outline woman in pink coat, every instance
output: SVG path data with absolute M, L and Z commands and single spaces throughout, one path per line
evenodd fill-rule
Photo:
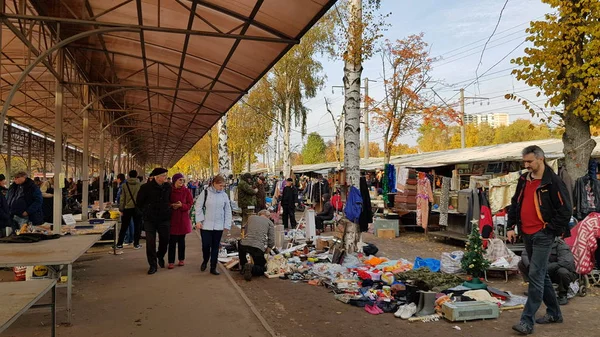
M 192 228 L 189 213 L 191 207 L 193 203 L 193 199 L 190 191 L 185 186 L 185 180 L 183 174 L 177 173 L 172 178 L 173 186 L 170 200 L 172 209 L 172 210 L 169 245 L 168 246 L 168 268 L 173 270 L 174 266 L 176 246 L 178 246 L 178 252 L 179 266 L 184 266 L 185 254 L 185 238 L 186 234 L 190 233 Z

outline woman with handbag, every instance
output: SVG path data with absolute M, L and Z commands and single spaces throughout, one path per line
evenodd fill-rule
M 185 235 L 191 232 L 191 222 L 189 214 L 189 211 L 193 203 L 192 195 L 189 189 L 185 185 L 185 179 L 182 173 L 177 173 L 172 177 L 173 187 L 171 195 L 171 207 L 173 210 L 171 214 L 171 222 L 169 243 L 168 250 L 168 269 L 173 269 L 174 267 L 176 247 L 178 254 L 178 266 L 184 266 L 185 254 Z
M 201 231 L 203 256 L 204 259 L 201 265 L 201 271 L 205 271 L 210 260 L 210 273 L 214 275 L 220 275 L 216 268 L 220 243 L 223 231 L 231 229 L 232 219 L 232 211 L 228 195 L 224 192 L 225 184 L 225 180 L 222 176 L 218 175 L 213 178 L 211 185 L 202 192 L 198 197 L 195 204 L 196 228 Z
M 121 194 L 119 200 L 119 209 L 121 213 L 121 225 L 117 245 L 117 249 L 122 249 L 124 239 L 130 223 L 133 219 L 134 231 L 134 249 L 139 249 L 143 247 L 140 245 L 141 227 L 141 215 L 136 203 L 137 196 L 141 185 L 137 177 L 137 170 L 132 170 L 128 173 L 129 177 L 121 187 Z

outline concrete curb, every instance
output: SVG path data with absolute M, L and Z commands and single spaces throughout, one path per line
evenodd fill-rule
M 244 292 L 237 284 L 233 279 L 227 269 L 223 267 L 221 263 L 218 263 L 218 267 L 221 273 L 222 274 L 226 275 L 226 276 L 232 285 L 248 306 L 253 313 L 258 319 L 266 331 L 273 337 L 277 337 L 279 336 L 273 329 L 261 314 Z M 199 240 L 201 240 L 201 237 L 199 231 L 195 230 L 194 231 Z

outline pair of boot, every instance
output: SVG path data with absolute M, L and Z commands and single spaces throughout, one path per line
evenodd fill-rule
M 217 266 L 215 265 L 211 265 L 210 273 L 214 275 L 220 275 L 220 274 L 217 270 Z M 204 261 L 201 265 L 201 267 L 200 269 L 202 272 L 206 270 L 208 265 L 208 261 Z

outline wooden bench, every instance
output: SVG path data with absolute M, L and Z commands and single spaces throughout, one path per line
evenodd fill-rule
M 3 303 L 0 307 L 0 334 L 11 325 L 23 314 L 30 308 L 50 308 L 52 313 L 51 336 L 55 337 L 56 331 L 56 280 L 52 279 L 45 279 L 41 280 L 36 280 L 13 282 L 4 282 L 0 284 L 0 303 Z M 35 305 L 49 290 L 52 295 L 51 303 Z

